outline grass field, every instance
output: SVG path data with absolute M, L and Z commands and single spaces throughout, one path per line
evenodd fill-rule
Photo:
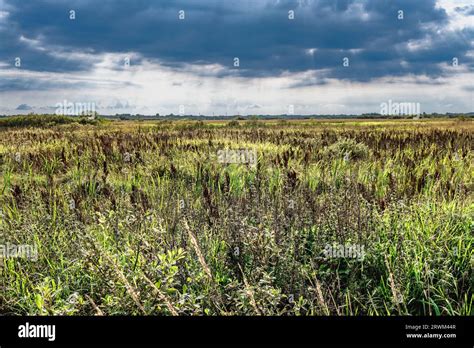
M 59 122 L 27 124 L 0 123 L 0 243 L 34 247 L 37 257 L 0 257 L 0 314 L 71 315 L 388 315 L 473 315 L 474 169 L 474 121 L 453 119 L 449 120 L 243 121 L 220 122 L 169 121 Z

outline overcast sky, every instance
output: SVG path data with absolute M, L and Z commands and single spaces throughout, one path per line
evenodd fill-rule
M 380 112 L 382 102 L 418 102 L 422 112 L 474 112 L 474 4 L 472 0 L 238 0 L 67 0 L 0 0 L 0 115 L 34 112 L 54 113 L 57 103 L 65 101 L 76 103 L 95 103 L 96 110 L 102 114 L 130 113 L 153 114 L 179 113 L 216 115 L 277 114 L 290 113 L 292 104 L 295 114 L 326 114 Z

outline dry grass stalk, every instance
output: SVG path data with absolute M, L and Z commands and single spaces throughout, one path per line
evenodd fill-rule
M 328 306 L 325 300 L 321 289 L 321 285 L 318 279 L 315 277 L 316 292 L 318 299 L 320 303 L 323 308 L 326 315 L 330 315 L 330 311 Z
M 204 258 L 201 250 L 197 241 L 197 239 L 193 232 L 191 230 L 186 220 L 185 219 L 183 223 L 186 230 L 191 241 L 191 243 L 200 263 L 209 279 L 210 280 L 212 280 L 212 274 L 209 267 L 206 262 Z
M 246 292 L 249 297 L 251 304 L 255 311 L 258 315 L 262 315 L 261 312 L 258 307 L 254 297 L 254 293 L 252 289 L 248 283 L 247 279 L 244 273 L 240 264 L 238 264 L 238 266 L 242 274 L 243 279 L 245 287 Z
M 149 278 L 144 275 L 143 276 L 144 278 L 147 282 L 153 289 L 156 293 L 160 300 L 162 300 L 165 304 L 170 312 L 173 316 L 177 316 L 179 315 L 175 308 L 172 305 L 168 298 L 163 293 Z
M 401 313 L 400 302 L 400 301 L 402 297 L 396 286 L 394 279 L 394 276 L 389 265 L 388 259 L 385 256 L 385 262 L 387 269 L 389 273 L 389 281 L 392 294 L 392 299 L 395 304 L 397 307 L 399 313 Z
M 97 306 L 91 297 L 86 294 L 85 296 L 86 298 L 90 303 L 96 312 L 96 316 L 104 316 L 104 314 L 101 309 Z

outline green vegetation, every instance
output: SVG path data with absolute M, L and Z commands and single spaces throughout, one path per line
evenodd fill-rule
M 104 121 L 99 119 L 94 119 L 86 117 L 77 117 L 57 115 L 27 115 L 23 116 L 19 116 L 0 118 L 0 127 L 35 127 L 46 128 L 58 125 L 71 124 L 94 125 L 98 124 Z
M 275 121 L 251 120 L 203 122 L 183 121 L 120 121 L 85 125 L 60 117 L 48 118 L 48 124 L 18 117 L 0 120 L 0 243 L 35 245 L 39 259 L 0 258 L 0 314 L 101 315 L 132 314 L 163 315 L 473 315 L 474 172 L 474 124 L 470 120 L 330 121 Z M 259 160 L 255 165 L 218 163 L 216 152 L 223 149 L 255 149 Z M 357 246 L 364 250 L 364 258 L 325 254 L 328 245 Z M 74 128 L 62 125 L 74 122 Z

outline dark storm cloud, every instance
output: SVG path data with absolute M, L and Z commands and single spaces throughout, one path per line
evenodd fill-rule
M 15 110 L 22 110 L 20 111 L 32 110 L 32 107 L 26 104 L 20 104 L 20 106 L 19 104 Z
M 17 91 L 34 91 L 50 89 L 55 88 L 64 88 L 71 87 L 71 84 L 67 82 L 50 81 L 46 81 L 42 79 L 38 79 L 33 77 L 2 77 L 0 80 L 0 92 Z
M 469 15 L 474 15 L 474 5 L 472 5 L 468 6 L 456 7 L 455 9 L 457 12 Z
M 43 71 L 76 71 L 92 69 L 94 62 L 63 54 L 59 56 L 54 51 L 59 49 L 63 52 L 118 53 L 136 52 L 142 57 L 184 71 L 189 64 L 221 64 L 231 70 L 216 75 L 236 74 L 243 76 L 277 76 L 284 72 L 297 72 L 325 69 L 324 77 L 365 81 L 384 76 L 425 75 L 435 78 L 444 75 L 440 63 L 449 64 L 453 56 L 472 68 L 472 60 L 466 54 L 472 47 L 474 33 L 470 30 L 451 32 L 446 29 L 448 18 L 444 10 L 435 6 L 435 0 L 338 0 L 279 0 L 227 0 L 123 1 L 111 0 L 95 1 L 89 0 L 55 1 L 51 0 L 25 1 L 7 0 L 7 9 L 9 14 L 0 25 L 0 61 L 13 63 L 14 57 L 21 56 L 24 69 Z M 21 36 L 41 42 L 44 50 L 21 40 Z M 410 42 L 425 42 L 423 47 L 413 50 L 406 45 Z M 240 58 L 240 69 L 233 68 L 234 57 Z M 178 10 L 185 10 L 185 20 L 178 20 Z M 288 20 L 288 10 L 295 10 L 295 20 Z M 76 20 L 69 20 L 70 9 L 76 10 Z M 343 67 L 342 60 L 349 57 L 350 68 Z M 403 10 L 404 20 L 397 19 L 399 9 Z M 315 79 L 314 84 L 322 84 L 321 80 Z
M 39 78 L 32 76 L 20 76 L 16 77 L 2 77 L 0 80 L 0 92 L 17 91 L 37 91 L 55 89 L 63 89 L 65 90 L 75 88 L 75 89 L 99 87 L 138 87 L 140 86 L 130 81 L 126 82 L 118 82 L 111 80 L 83 79 L 85 80 L 63 78 L 59 77 L 46 79 L 44 78 Z

